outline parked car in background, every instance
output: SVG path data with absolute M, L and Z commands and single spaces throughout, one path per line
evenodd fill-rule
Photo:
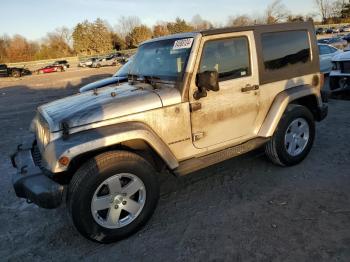
M 335 33 L 340 33 L 341 29 L 340 31 L 340 28 L 332 28 L 334 34 Z
M 66 69 L 70 67 L 70 66 L 67 60 L 59 60 L 55 61 L 52 65 L 59 65 L 65 68 Z
M 129 57 L 130 57 L 130 55 L 121 53 L 117 53 L 113 54 L 107 57 L 108 59 L 108 57 L 112 57 L 116 59 L 119 63 L 125 63 L 127 62 Z
M 0 64 L 0 77 L 20 77 L 25 75 L 29 75 L 32 73 L 28 69 L 24 67 L 20 68 L 14 67 L 9 67 L 5 64 Z
M 326 34 L 333 34 L 334 32 L 332 28 L 328 28 L 327 30 L 326 28 Z
M 348 26 L 346 26 L 342 28 L 342 32 L 350 32 L 350 27 Z
M 326 33 L 326 29 L 324 28 L 317 28 L 316 30 L 316 34 L 319 35 L 325 34 Z
M 91 67 L 95 68 L 99 68 L 105 66 L 116 66 L 118 62 L 117 59 L 112 56 L 108 56 L 110 57 L 102 58 L 98 59 L 94 61 L 91 65 Z
M 350 33 L 349 33 L 344 36 L 342 38 L 347 41 L 350 42 Z
M 94 82 L 86 85 L 80 88 L 79 91 L 81 93 L 100 88 L 105 87 L 111 85 L 127 82 L 128 80 L 128 75 L 129 71 L 132 61 L 132 59 L 128 59 L 130 60 L 125 64 L 111 77 Z
M 337 54 L 341 53 L 342 51 L 330 45 L 324 44 L 318 44 L 320 59 L 320 71 L 323 73 L 330 73 L 332 69 L 332 58 Z
M 333 66 L 331 73 L 330 71 L 329 80 L 330 83 L 329 86 L 332 93 L 346 92 L 350 92 L 350 52 L 344 52 L 334 56 L 332 60 Z
M 326 44 L 331 45 L 336 48 L 341 49 L 345 48 L 348 44 L 348 42 L 342 38 L 340 37 L 331 37 L 333 38 L 328 38 L 320 39 L 319 38 L 318 43 L 322 44 Z
M 49 73 L 58 72 L 64 72 L 65 70 L 63 66 L 59 65 L 48 65 L 48 66 L 41 68 L 36 71 L 38 75 L 39 74 Z
M 90 58 L 84 61 L 79 62 L 78 66 L 81 67 L 85 68 L 86 67 L 91 67 L 91 65 L 98 59 L 96 58 Z

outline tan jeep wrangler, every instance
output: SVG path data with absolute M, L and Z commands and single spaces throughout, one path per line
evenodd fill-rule
M 264 145 L 268 157 L 277 165 L 286 166 L 298 164 L 306 157 L 312 147 L 315 135 L 315 121 L 320 121 L 327 116 L 327 107 L 321 99 L 320 90 L 323 84 L 323 77 L 319 71 L 319 55 L 312 23 L 294 23 L 219 29 L 174 35 L 150 40 L 140 45 L 130 70 L 128 83 L 78 94 L 46 104 L 38 108 L 37 114 L 32 123 L 34 138 L 21 144 L 12 158 L 13 165 L 19 170 L 13 178 L 14 189 L 17 195 L 44 208 L 56 208 L 65 199 L 74 224 L 81 234 L 93 240 L 106 243 L 124 238 L 135 232 L 145 224 L 155 210 L 159 195 L 158 173 L 165 168 L 176 175 L 181 176 L 260 147 Z

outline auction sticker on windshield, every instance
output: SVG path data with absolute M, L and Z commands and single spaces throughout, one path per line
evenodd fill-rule
M 193 38 L 186 38 L 188 39 L 183 39 L 175 41 L 173 48 L 174 50 L 181 49 L 186 49 L 191 48 L 193 42 Z

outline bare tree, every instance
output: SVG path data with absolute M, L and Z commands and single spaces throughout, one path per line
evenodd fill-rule
M 209 29 L 213 28 L 213 25 L 208 20 L 204 20 L 201 16 L 197 14 L 198 15 L 193 16 L 192 21 L 191 19 L 191 24 L 195 30 L 202 30 Z
M 331 9 L 331 4 L 329 0 L 314 0 L 315 4 L 317 7 L 323 23 L 330 17 Z
M 239 16 L 230 16 L 228 19 L 228 21 L 227 25 L 230 26 L 245 26 L 254 24 L 255 22 L 252 18 L 247 15 L 241 15 Z
M 135 16 L 129 16 L 127 17 L 123 16 L 119 18 L 117 27 L 116 28 L 117 33 L 122 37 L 124 38 L 129 34 L 131 33 L 134 28 L 139 26 L 141 25 L 141 21 L 139 17 Z
M 342 16 L 342 12 L 344 8 L 349 2 L 350 1 L 341 0 L 337 0 L 330 4 L 331 9 L 330 12 L 331 17 L 336 18 L 341 18 Z
M 270 24 L 273 23 L 278 23 L 286 19 L 290 13 L 282 2 L 281 0 L 274 0 L 267 8 L 265 12 L 266 12 L 266 23 Z
M 60 27 L 55 30 L 55 31 L 65 43 L 71 47 L 72 45 L 72 30 L 67 27 L 63 26 L 64 27 Z

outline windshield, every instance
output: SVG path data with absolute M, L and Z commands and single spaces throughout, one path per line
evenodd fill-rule
M 134 57 L 129 73 L 133 77 L 150 77 L 161 80 L 182 81 L 182 80 L 189 56 L 193 41 L 193 38 L 178 38 L 176 39 L 161 40 L 144 44 L 139 47 L 138 51 Z

